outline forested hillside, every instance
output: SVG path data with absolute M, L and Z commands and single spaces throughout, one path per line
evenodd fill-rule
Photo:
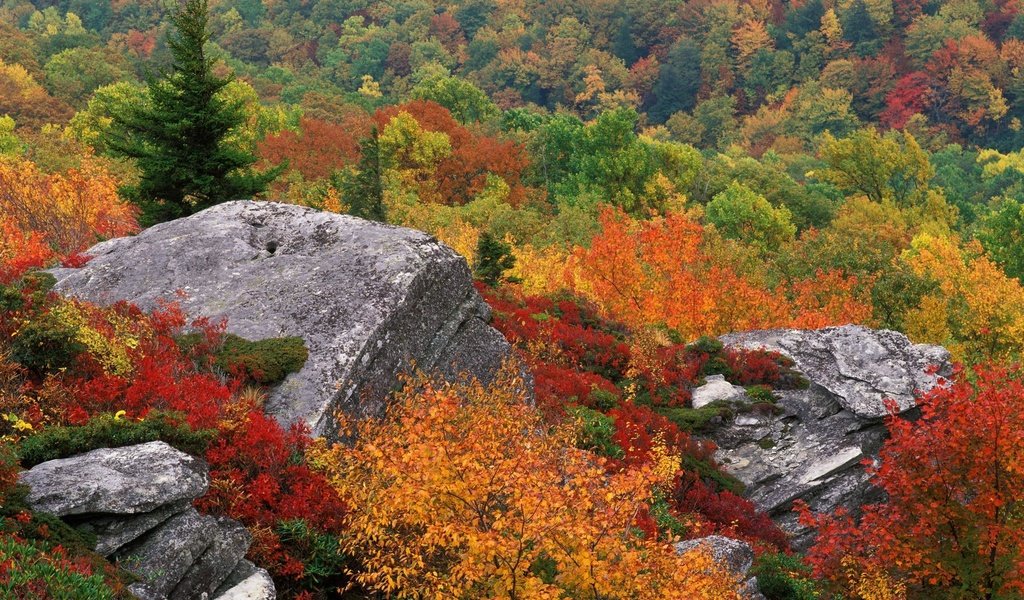
M 0 498 L 32 451 L 53 458 L 96 446 L 127 418 L 133 440 L 171 437 L 210 460 L 215 483 L 200 508 L 237 519 L 257 533 L 250 557 L 272 572 L 282 597 L 335 598 L 341 592 L 418 597 L 729 598 L 730 581 L 704 557 L 676 557 L 664 543 L 718 532 L 752 542 L 767 598 L 1021 598 L 1024 593 L 1024 424 L 1024 397 L 1016 364 L 1024 350 L 1024 14 L 1017 2 L 980 0 L 582 0 L 577 2 L 528 0 L 221 0 L 189 1 L 200 20 L 189 22 L 175 0 L 0 0 L 0 437 L 13 451 L 0 456 Z M 519 405 L 517 381 L 504 380 L 494 389 L 420 382 L 399 394 L 391 425 L 365 426 L 355 447 L 329 447 L 300 430 L 285 431 L 262 412 L 264 379 L 262 358 L 224 359 L 224 331 L 202 322 L 203 340 L 182 341 L 186 320 L 173 306 L 146 317 L 126 305 L 102 309 L 55 297 L 35 268 L 86 265 L 91 245 L 243 196 L 283 202 L 429 231 L 465 257 L 500 329 L 531 368 L 537 410 Z M 791 554 L 785 535 L 743 495 L 701 436 L 722 412 L 691 406 L 691 390 L 721 373 L 770 413 L 774 391 L 800 387 L 784 356 L 724 348 L 713 336 L 754 329 L 817 328 L 851 323 L 903 332 L 914 342 L 946 346 L 959 366 L 950 386 L 927 394 L 920 428 L 892 416 L 884 465 L 872 471 L 893 501 L 855 518 L 802 513 L 822 534 L 808 555 Z M 505 572 L 497 559 L 511 552 L 500 526 L 475 523 L 473 514 L 430 505 L 460 472 L 434 462 L 442 429 L 461 439 L 451 463 L 490 465 L 470 474 L 481 487 L 526 486 L 540 498 L 520 498 L 538 517 L 507 517 L 523 528 L 563 527 L 582 541 L 570 550 L 540 533 Z M 49 564 L 66 570 L 70 560 L 13 499 L 0 524 L 0 589 L 13 581 L 8 566 L 45 589 Z M 76 563 L 73 574 L 116 596 L 124 587 L 116 576 Z M 552 433 L 533 445 L 521 432 L 546 428 Z M 487 461 L 513 447 L 523 461 Z M 421 469 L 433 473 L 426 483 L 404 477 Z M 585 454 L 559 458 L 570 445 Z

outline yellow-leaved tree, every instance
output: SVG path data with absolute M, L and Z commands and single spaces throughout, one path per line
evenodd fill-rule
M 924 297 L 918 308 L 910 310 L 905 319 L 908 334 L 914 341 L 945 344 L 957 359 L 972 363 L 982 360 L 1012 360 L 1020 357 L 1024 347 L 1024 288 L 1017 279 L 1006 276 L 984 252 L 978 241 L 960 244 L 956 239 L 923 233 L 915 237 L 903 259 L 916 274 L 936 283 L 937 291 Z
M 632 527 L 657 487 L 668 483 L 679 468 L 679 459 L 665 452 L 649 467 L 608 474 L 600 457 L 574 448 L 575 425 L 549 430 L 536 410 L 523 401 L 521 381 L 512 369 L 505 369 L 491 387 L 473 383 L 447 384 L 419 379 L 406 383 L 385 419 L 354 423 L 355 445 L 316 450 L 313 460 L 324 468 L 351 511 L 342 549 L 361 563 L 351 576 L 360 586 L 395 598 L 496 599 L 598 598 L 724 600 L 737 597 L 737 582 L 703 552 L 678 555 L 669 543 L 641 538 Z

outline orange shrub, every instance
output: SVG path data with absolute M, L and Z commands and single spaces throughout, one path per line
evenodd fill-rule
M 386 421 L 365 421 L 354 426 L 358 440 L 352 448 L 337 446 L 316 462 L 327 465 L 333 483 L 352 510 L 343 548 L 361 561 L 361 570 L 353 575 L 360 585 L 396 598 L 556 598 L 717 599 L 737 598 L 735 582 L 702 553 L 678 556 L 669 544 L 642 538 L 632 529 L 657 488 L 668 484 L 679 468 L 679 459 L 663 449 L 647 466 L 607 474 L 603 459 L 572 447 L 575 431 L 569 426 L 548 433 L 539 412 L 522 401 L 520 380 L 508 370 L 489 388 L 474 383 L 454 385 L 415 381 L 404 387 Z

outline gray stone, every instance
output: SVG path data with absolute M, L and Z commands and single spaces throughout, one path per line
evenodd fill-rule
M 472 286 L 471 274 L 463 257 L 425 233 L 296 206 L 265 202 L 239 201 L 222 204 L 187 218 L 151 227 L 137 236 L 104 241 L 86 252 L 94 258 L 81 269 L 54 269 L 58 292 L 99 303 L 127 300 L 149 310 L 161 299 L 177 299 L 188 315 L 227 319 L 228 331 L 252 340 L 286 336 L 302 336 L 311 354 L 305 366 L 273 391 L 265 408 L 284 423 L 306 421 L 316 434 L 333 434 L 332 416 L 337 408 L 356 416 L 380 414 L 399 373 L 411 365 L 448 374 L 466 372 L 486 381 L 509 354 L 510 347 L 499 333 L 487 325 L 489 309 Z
M 759 587 L 758 581 L 756 577 L 752 577 L 745 582 L 740 592 L 740 597 L 746 600 L 766 600 L 766 597 L 762 593 Z
M 746 391 L 743 387 L 734 385 L 726 381 L 723 375 L 710 375 L 705 378 L 705 384 L 692 390 L 692 399 L 691 403 L 693 408 L 701 408 L 717 401 L 739 400 L 745 397 Z
M 31 489 L 26 500 L 34 510 L 60 516 L 88 514 L 137 514 L 151 512 L 164 505 L 201 496 L 206 492 L 209 481 L 205 462 L 181 452 L 162 442 L 152 442 L 129 447 L 96 450 L 72 457 L 42 463 L 21 474 L 19 480 Z
M 700 549 L 710 553 L 712 557 L 717 563 L 722 564 L 732 573 L 742 579 L 746 575 L 753 565 L 754 555 L 752 548 L 746 542 L 719 535 L 713 535 L 705 537 L 682 541 L 675 544 L 675 549 L 678 554 L 684 554 L 696 549 Z
M 235 568 L 214 592 L 212 597 L 216 598 L 231 588 L 237 585 L 254 574 L 260 569 L 247 559 L 243 559 L 237 564 Z
M 97 540 L 95 551 L 104 556 L 109 556 L 121 548 L 142 536 L 173 516 L 187 510 L 191 505 L 190 501 L 182 500 L 158 508 L 150 512 L 134 515 L 113 515 L 97 517 L 75 526 L 96 536 Z
M 251 542 L 251 535 L 240 523 L 224 518 L 218 518 L 216 522 L 211 544 L 182 578 L 169 595 L 169 600 L 189 600 L 202 597 L 203 594 L 209 595 L 227 580 L 247 552 Z
M 888 414 L 885 400 L 895 401 L 900 412 L 915 407 L 915 393 L 932 388 L 940 375 L 950 375 L 950 354 L 939 346 L 912 344 L 904 334 L 887 330 L 874 330 L 861 326 L 848 325 L 814 330 L 768 330 L 725 335 L 721 339 L 728 346 L 774 350 L 792 358 L 801 372 L 813 377 L 813 382 L 833 395 L 843 408 L 864 419 L 879 419 Z M 926 369 L 933 365 L 942 367 L 943 373 L 927 373 Z
M 151 593 L 166 598 L 211 545 L 218 530 L 217 521 L 214 517 L 201 515 L 192 508 L 171 518 L 136 544 L 124 549 L 115 555 L 118 565 L 138 577 Z
M 128 586 L 129 592 L 139 600 L 166 600 L 166 597 L 156 592 L 145 583 L 137 582 Z
M 807 331 L 797 330 L 756 331 L 722 336 L 726 346 L 771 349 L 791 358 L 797 370 L 809 381 L 808 389 L 776 390 L 778 414 L 749 419 L 739 415 L 708 434 L 718 447 L 716 458 L 723 468 L 746 485 L 746 495 L 791 535 L 791 544 L 797 549 L 805 549 L 813 540 L 813 532 L 799 525 L 791 507 L 794 500 L 803 499 L 814 512 L 830 512 L 840 507 L 856 512 L 861 505 L 883 499 L 880 491 L 871 484 L 861 462 L 876 456 L 887 435 L 881 417 L 885 416 L 885 400 L 891 398 L 903 414 L 913 414 L 916 393 L 930 390 L 951 374 L 950 356 L 942 347 L 912 344 L 904 335 L 890 331 L 877 331 L 855 325 Z
M 219 590 L 212 596 L 213 600 L 274 600 L 276 596 L 276 589 L 272 579 L 267 571 L 257 568 L 247 561 L 243 562 L 232 576 L 232 584 Z

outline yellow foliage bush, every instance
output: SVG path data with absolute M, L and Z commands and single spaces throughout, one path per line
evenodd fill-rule
M 679 468 L 678 457 L 665 457 L 652 467 L 607 474 L 602 458 L 574 448 L 575 424 L 548 432 L 537 411 L 523 401 L 521 380 L 507 368 L 489 388 L 476 383 L 446 384 L 420 379 L 408 383 L 397 397 L 386 419 L 358 422 L 345 431 L 357 440 L 352 447 L 319 448 L 311 460 L 324 468 L 351 511 L 342 549 L 362 563 L 352 576 L 359 585 L 394 598 L 536 599 L 561 598 L 728 600 L 737 597 L 737 582 L 702 552 L 679 556 L 669 544 L 640 538 L 631 526 L 658 486 L 666 483 Z

